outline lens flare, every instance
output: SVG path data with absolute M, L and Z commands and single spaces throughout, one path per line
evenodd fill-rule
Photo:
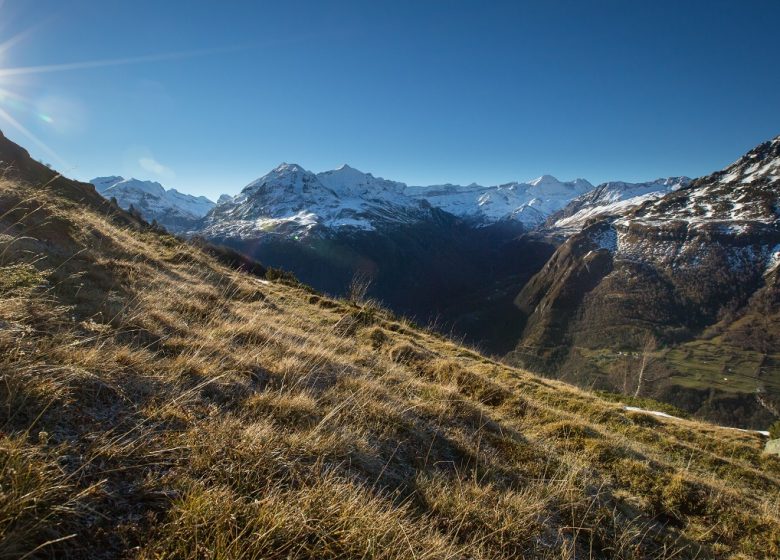
M 61 165 L 65 167 L 70 167 L 68 163 L 51 148 L 25 127 L 4 109 L 0 108 L 0 120 L 7 122 L 9 124 L 35 144 L 44 152 L 55 160 Z
M 18 115 L 29 114 L 33 122 L 43 123 L 47 126 L 61 129 L 68 126 L 68 118 L 44 108 L 38 107 L 18 93 L 10 90 L 12 77 L 81 70 L 183 59 L 222 53 L 234 52 L 242 49 L 242 47 L 227 47 L 184 51 L 118 58 L 20 67 L 10 67 L 6 65 L 7 53 L 49 20 L 45 20 L 5 40 L 0 42 L 0 125 L 6 124 L 25 136 L 59 164 L 67 168 L 71 167 L 57 153 L 20 122 Z M 0 0 L 0 9 L 4 1 Z

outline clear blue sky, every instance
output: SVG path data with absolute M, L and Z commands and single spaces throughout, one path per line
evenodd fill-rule
M 678 174 L 697 176 L 725 166 L 754 145 L 780 133 L 780 3 L 776 1 L 528 1 L 498 2 L 373 0 L 361 2 L 296 1 L 0 0 L 0 43 L 30 29 L 8 48 L 0 47 L 0 107 L 58 156 L 60 160 L 0 118 L 0 129 L 38 156 L 80 180 L 113 173 L 154 179 L 181 190 L 214 197 L 224 191 L 232 194 L 282 161 L 295 162 L 316 172 L 346 163 L 365 171 L 413 184 L 452 182 L 493 184 L 550 173 L 564 180 L 582 176 L 594 183 L 612 179 L 639 180 Z M 4 74 L 3 69 L 143 57 L 191 51 L 191 55 L 110 66 L 78 67 L 66 71 Z

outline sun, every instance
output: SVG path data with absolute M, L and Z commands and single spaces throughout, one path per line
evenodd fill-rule
M 178 60 L 188 58 L 235 52 L 244 48 L 236 46 L 209 48 L 203 49 L 132 56 L 121 58 L 92 60 L 30 66 L 12 66 L 9 62 L 9 53 L 47 22 L 43 21 L 30 28 L 7 39 L 0 38 L 0 128 L 11 127 L 23 135 L 56 162 L 64 169 L 71 167 L 55 151 L 33 133 L 24 123 L 41 123 L 45 126 L 56 126 L 55 117 L 40 111 L 37 106 L 20 92 L 19 83 L 24 77 L 32 75 L 83 70 L 107 67 Z
M 19 83 L 13 77 L 25 68 L 13 68 L 8 66 L 9 51 L 32 33 L 31 28 L 0 43 L 0 128 L 9 127 L 20 133 L 33 143 L 47 155 L 59 164 L 67 166 L 63 158 L 22 123 L 22 119 L 32 117 L 48 125 L 53 124 L 53 119 L 48 115 L 36 111 L 35 105 L 20 93 L 15 87 Z

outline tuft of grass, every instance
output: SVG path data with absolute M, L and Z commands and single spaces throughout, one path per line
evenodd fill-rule
M 776 439 L 780 438 L 780 420 L 778 420 L 773 423 L 769 428 L 769 435 L 770 439 Z

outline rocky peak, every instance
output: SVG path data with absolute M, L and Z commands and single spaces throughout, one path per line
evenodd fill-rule
M 643 205 L 625 219 L 648 223 L 655 222 L 684 221 L 694 227 L 710 226 L 714 224 L 734 224 L 748 222 L 771 224 L 780 218 L 780 136 L 756 147 L 725 169 L 691 182 L 686 188 L 680 189 L 658 200 Z
M 768 181 L 773 182 L 780 179 L 780 135 L 772 140 L 763 143 L 750 151 L 726 169 L 714 174 L 721 183 L 736 183 L 747 184 L 760 181 Z

